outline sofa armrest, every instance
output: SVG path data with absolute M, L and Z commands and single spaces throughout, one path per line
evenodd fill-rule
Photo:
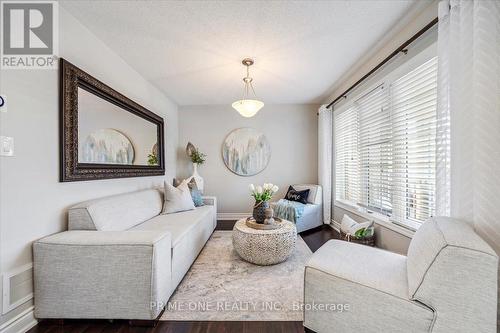
M 202 197 L 204 205 L 212 206 L 214 207 L 213 212 L 213 227 L 214 231 L 217 225 L 217 198 L 214 196 L 204 196 Z
M 204 196 L 202 197 L 204 205 L 209 205 L 217 207 L 217 198 L 214 196 Z
M 33 246 L 35 298 L 35 317 L 40 318 L 84 318 L 107 319 L 139 319 L 150 320 L 157 317 L 173 291 L 171 284 L 171 236 L 169 232 L 160 233 L 151 231 L 68 231 L 47 237 L 35 242 Z
M 329 240 L 312 255 L 306 265 L 306 269 L 314 269 L 335 277 L 398 297 L 402 299 L 408 300 L 407 266 L 406 257 L 401 255 L 377 248 L 356 244 L 341 240 Z
M 170 233 L 168 232 L 161 233 L 150 231 L 90 231 L 77 230 L 73 231 L 68 231 L 55 234 L 41 239 L 35 242 L 35 244 L 44 244 L 76 246 L 100 246 L 113 245 L 117 246 L 124 245 L 136 245 L 153 246 L 157 243 L 165 238 L 170 238 Z

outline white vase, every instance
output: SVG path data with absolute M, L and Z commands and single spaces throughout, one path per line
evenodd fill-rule
M 204 182 L 203 178 L 199 175 L 198 170 L 198 163 L 193 163 L 193 175 L 189 178 L 194 179 L 198 189 L 202 192 L 203 192 L 204 188 Z

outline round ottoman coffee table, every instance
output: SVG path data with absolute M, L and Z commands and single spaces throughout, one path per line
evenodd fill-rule
M 239 219 L 234 226 L 232 234 L 234 248 L 241 258 L 249 262 L 259 265 L 273 265 L 284 261 L 290 256 L 294 249 L 297 237 L 297 231 L 295 226 L 291 221 L 282 220 L 280 228 L 273 230 L 259 230 L 251 228 L 246 225 L 246 219 Z

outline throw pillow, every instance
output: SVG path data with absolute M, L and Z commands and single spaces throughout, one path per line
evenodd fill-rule
M 340 228 L 343 233 L 353 235 L 359 230 L 363 228 L 368 228 L 366 229 L 372 228 L 373 224 L 373 221 L 368 221 L 359 223 L 354 220 L 350 217 L 348 215 L 344 214 L 341 224 Z
M 198 188 L 194 178 L 191 178 L 191 179 L 188 184 L 193 202 L 196 208 L 197 207 L 204 206 L 202 195 L 202 193 Z M 182 182 L 174 178 L 173 181 L 173 185 L 177 187 L 177 186 Z
M 289 186 L 288 190 L 285 196 L 286 200 L 299 202 L 305 204 L 307 204 L 307 200 L 310 190 L 310 189 L 305 190 L 301 191 L 297 191 L 291 186 Z
M 351 228 L 350 232 L 353 236 L 358 230 L 365 228 L 367 229 L 372 227 L 373 225 L 373 221 L 366 221 L 368 222 L 358 223 L 354 226 Z
M 202 195 L 201 191 L 196 188 L 197 189 L 190 189 L 190 193 L 195 207 L 199 207 L 204 206 Z
M 349 215 L 344 214 L 342 220 L 340 228 L 342 232 L 346 233 L 344 234 L 349 234 L 351 233 L 351 229 L 357 225 L 358 224 L 355 220 L 348 216 Z
M 162 214 L 167 214 L 184 211 L 191 210 L 195 208 L 190 192 L 187 182 L 183 181 L 177 188 L 166 182 L 165 183 L 165 187 L 164 204 Z

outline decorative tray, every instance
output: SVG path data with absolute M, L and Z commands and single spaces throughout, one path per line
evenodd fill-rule
M 250 217 L 246 219 L 246 226 L 247 226 L 254 229 L 261 230 L 273 230 L 278 229 L 282 227 L 282 223 L 281 225 L 282 220 L 279 218 L 274 217 L 275 223 L 276 224 L 263 224 L 257 223 L 253 217 Z

